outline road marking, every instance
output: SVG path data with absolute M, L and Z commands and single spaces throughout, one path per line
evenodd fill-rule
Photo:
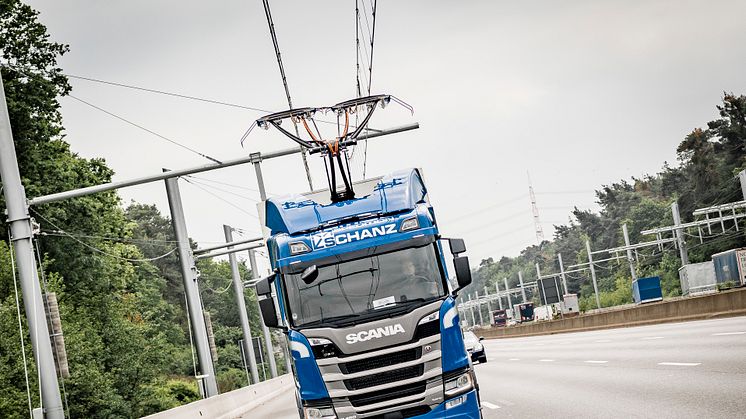
M 539 362 L 554 362 L 554 360 L 552 359 L 540 359 Z
M 516 358 L 510 358 L 509 361 L 520 361 L 520 359 Z
M 738 332 L 732 332 L 716 333 L 711 336 L 723 336 L 738 335 L 742 335 L 746 334 L 746 331 L 742 331 Z
M 603 364 L 608 363 L 608 361 L 602 360 L 587 360 L 583 362 L 587 363 L 598 364 Z
M 482 401 L 481 404 L 486 407 L 493 410 L 498 409 L 501 407 L 497 405 L 484 401 Z
M 664 337 L 660 336 L 656 336 L 652 337 L 645 337 L 641 339 L 643 340 L 651 340 L 664 339 Z
M 607 343 L 612 341 L 608 339 L 603 339 L 605 340 L 597 340 L 594 342 L 599 343 Z
M 700 363 L 695 363 L 675 362 L 660 362 L 662 363 L 658 363 L 658 365 L 669 366 L 697 366 L 702 364 Z

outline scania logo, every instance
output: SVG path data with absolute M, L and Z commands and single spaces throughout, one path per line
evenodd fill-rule
M 404 327 L 400 324 L 396 324 L 390 325 L 373 329 L 361 331 L 356 333 L 351 333 L 345 336 L 348 344 L 353 344 L 366 341 L 373 339 L 378 339 L 387 336 L 392 336 L 401 333 L 405 333 Z

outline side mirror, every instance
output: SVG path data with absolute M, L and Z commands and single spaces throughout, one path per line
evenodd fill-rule
M 266 327 L 273 328 L 282 328 L 278 320 L 277 313 L 272 294 L 271 284 L 274 279 L 274 276 L 270 276 L 260 280 L 256 284 L 257 297 L 262 318 Z
M 305 284 L 309 285 L 314 282 L 317 278 L 319 273 L 319 271 L 316 265 L 312 265 L 308 267 L 301 273 L 301 278 L 304 282 Z
M 462 239 L 450 238 L 452 239 L 448 239 L 451 253 L 455 256 L 457 256 L 462 253 L 466 252 L 466 248 L 464 240 Z
M 458 284 L 460 289 L 461 289 L 472 283 L 471 270 L 469 265 L 468 256 L 458 256 L 453 258 L 453 263 Z
M 479 339 L 480 342 L 484 340 L 485 338 L 482 336 L 480 336 Z

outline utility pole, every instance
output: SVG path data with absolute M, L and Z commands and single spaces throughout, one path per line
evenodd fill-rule
M 512 309 L 513 307 L 511 299 L 510 292 L 508 285 L 507 278 L 504 278 L 504 283 L 506 291 L 507 296 L 508 308 L 508 309 Z
M 638 279 L 635 268 L 635 261 L 633 257 L 631 248 L 630 247 L 630 241 L 627 227 L 626 223 L 622 225 L 625 246 L 628 247 L 626 252 L 630 270 L 633 281 Z
M 229 260 L 231 269 L 233 285 L 236 296 L 237 307 L 239 314 L 239 320 L 241 325 L 243 336 L 243 351 L 248 357 L 248 362 L 250 369 L 252 379 L 252 383 L 258 383 L 259 379 L 255 356 L 251 331 L 245 303 L 243 282 L 241 280 L 235 253 L 229 253 Z M 226 242 L 233 242 L 232 228 L 227 225 L 223 225 Z M 229 249 L 233 249 L 232 245 Z
M 588 256 L 589 264 L 590 272 L 591 270 L 592 280 L 598 310 L 601 308 L 596 276 L 595 269 L 593 262 L 591 250 L 589 240 L 586 240 L 586 248 Z
M 522 302 L 525 303 L 526 303 L 527 300 L 524 286 L 522 274 L 522 270 L 518 272 L 520 286 L 521 290 L 522 298 Z
M 496 281 L 495 284 L 495 288 L 496 290 L 499 307 L 500 310 L 504 309 L 503 308 L 502 300 L 500 296 L 499 286 L 499 282 Z
M 475 292 L 475 298 L 477 305 L 477 309 L 479 317 L 479 325 L 482 326 L 484 322 L 483 321 L 483 317 L 481 307 L 481 302 L 479 299 L 478 292 Z
M 31 342 L 39 376 L 42 407 L 44 418 L 64 419 L 65 415 L 60 393 L 50 338 L 33 249 L 33 231 L 24 188 L 21 181 L 2 79 L 0 74 L 0 177 L 2 181 L 11 241 L 16 258 Z
M 191 251 L 177 178 L 167 178 L 165 182 L 167 194 L 178 251 L 187 303 L 187 308 L 191 322 L 200 369 L 204 385 L 205 397 L 208 398 L 219 394 L 218 390 L 211 353 L 207 334 L 205 319 L 203 314 L 201 298 L 198 285 L 198 274 Z
M 563 287 L 565 296 L 566 295 L 570 293 L 569 292 L 567 286 L 566 277 L 564 269 L 562 257 L 561 253 L 557 253 L 558 260 L 560 269 L 560 273 Z
M 546 292 L 541 276 L 540 269 L 538 262 L 535 265 L 537 276 L 537 283 L 539 286 L 541 290 L 542 296 L 543 294 L 544 305 L 547 305 L 548 303 Z
M 490 320 L 492 311 L 490 299 L 488 289 L 486 285 L 484 288 L 486 299 L 487 306 L 488 310 L 488 320 Z M 490 321 L 489 321 L 490 323 L 492 322 Z
M 468 295 L 469 300 L 468 300 L 470 304 L 469 305 L 470 312 L 472 321 L 471 325 L 472 327 L 476 325 L 476 321 L 474 311 L 473 305 L 471 302 L 471 297 L 472 296 Z
M 261 201 L 265 201 L 267 197 L 261 166 L 261 155 L 257 153 L 256 157 L 253 161 Z M 277 376 L 277 370 L 273 352 L 270 352 L 271 356 L 269 356 L 271 374 L 273 378 Z M 290 351 L 285 344 L 284 347 L 284 352 L 286 365 L 286 369 L 289 373 L 291 369 Z M 271 336 L 268 328 L 263 325 L 263 330 L 267 344 L 268 351 L 270 351 L 272 343 L 268 337 Z M 250 251 L 250 259 L 253 263 L 252 270 L 256 269 L 256 263 L 254 251 Z M 308 170 L 308 166 L 306 164 L 306 169 L 308 177 L 309 185 L 312 189 L 312 183 L 310 173 Z M 304 150 L 301 148 L 302 155 L 304 159 L 304 163 L 306 163 Z
M 259 309 L 259 315 L 262 322 L 262 327 L 266 350 L 267 352 L 267 362 L 269 362 L 271 378 L 277 377 L 277 368 L 274 356 L 274 351 L 269 328 L 264 323 L 261 311 Z M 253 279 L 258 279 L 259 277 L 255 254 L 253 249 L 249 251 L 249 257 L 252 274 Z M 260 190 L 263 190 L 263 185 Z
M 682 266 L 689 264 L 688 254 L 685 240 L 683 236 L 683 229 L 677 228 L 675 231 L 677 242 L 679 247 L 680 255 Z M 681 226 L 681 221 L 678 204 L 676 201 L 671 204 L 672 213 L 675 226 Z M 733 220 L 736 222 L 738 220 Z
M 544 235 L 542 226 L 540 220 L 539 216 L 539 212 L 533 188 L 531 181 L 530 175 L 527 171 L 529 186 L 529 193 L 531 202 L 532 212 L 533 217 L 534 221 L 537 243 L 540 247 L 544 240 Z M 525 302 L 525 296 L 524 298 L 524 304 Z

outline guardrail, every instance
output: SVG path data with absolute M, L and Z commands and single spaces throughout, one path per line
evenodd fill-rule
M 596 314 L 586 314 L 574 317 L 550 321 L 535 322 L 508 327 L 477 328 L 474 332 L 486 338 L 514 337 L 539 335 L 636 326 L 651 324 L 705 319 L 712 318 L 746 315 L 746 288 L 718 292 L 718 293 L 638 305 L 633 307 L 601 312 Z
M 293 378 L 289 373 L 269 380 L 212 397 L 194 402 L 145 417 L 151 419 L 190 418 L 230 419 L 235 418 L 249 412 L 256 407 L 293 387 Z

